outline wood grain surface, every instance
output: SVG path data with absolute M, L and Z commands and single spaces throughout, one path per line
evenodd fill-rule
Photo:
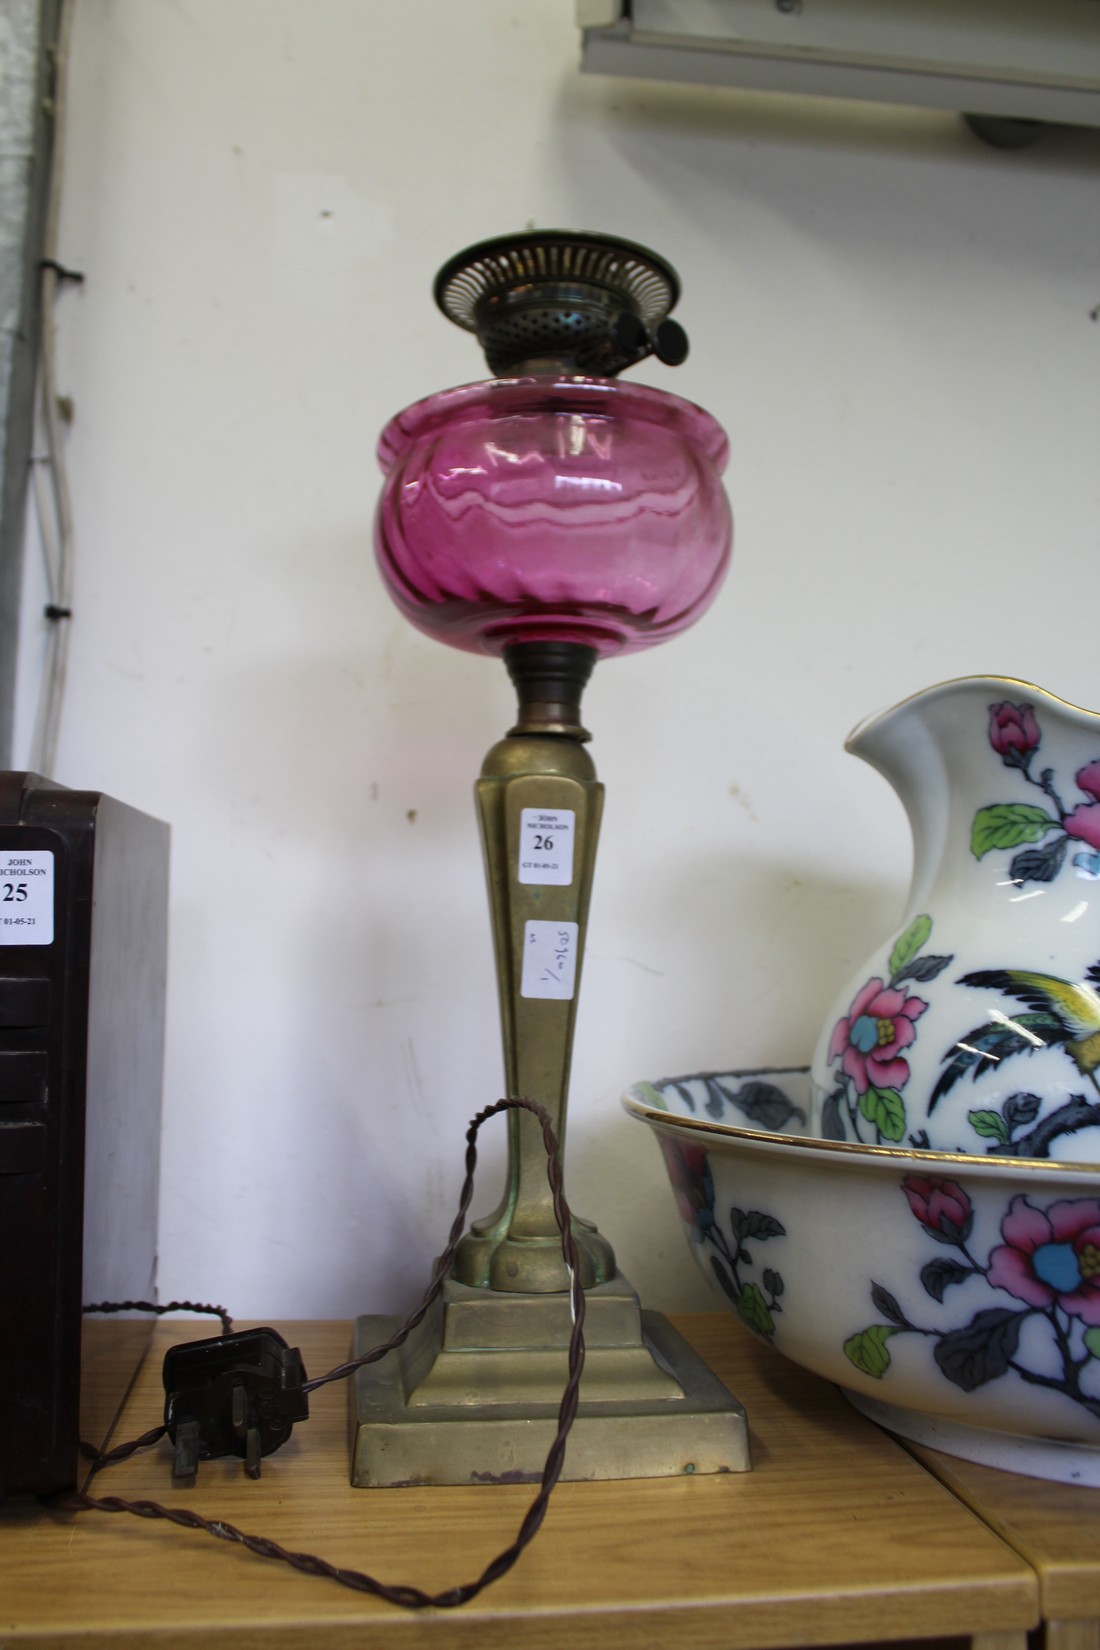
M 979 1635 L 990 1649 L 1010 1650 L 1039 1619 L 1038 1586 L 1031 1566 L 908 1452 L 848 1406 L 837 1392 L 749 1337 L 725 1313 L 674 1320 L 748 1407 L 756 1468 L 746 1474 L 558 1486 L 542 1530 L 510 1573 L 458 1611 L 408 1612 L 195 1532 L 122 1514 L 49 1512 L 33 1504 L 0 1508 L 0 1650 L 198 1650 L 368 1650 L 371 1646 L 492 1650 L 516 1644 L 519 1624 L 525 1649 L 739 1650 Z M 193 1489 L 173 1490 L 166 1442 L 102 1473 L 94 1492 L 184 1505 L 340 1564 L 434 1592 L 474 1578 L 511 1541 L 534 1492 L 528 1485 L 357 1491 L 348 1485 L 346 1385 L 340 1382 L 313 1394 L 310 1417 L 251 1483 L 237 1461 L 206 1462 Z M 115 1438 L 133 1437 L 159 1422 L 163 1401 L 159 1369 L 165 1346 L 198 1334 L 192 1322 L 163 1322 Z M 351 1328 L 343 1322 L 279 1325 L 316 1377 L 348 1356 Z
M 1100 1489 L 1047 1482 L 952 1458 L 930 1448 L 910 1446 L 915 1455 L 1026 1559 L 1039 1576 L 1042 1616 L 1054 1621 L 1092 1620 L 1093 1628 L 1076 1636 L 1083 1649 L 1086 1644 L 1100 1650 Z

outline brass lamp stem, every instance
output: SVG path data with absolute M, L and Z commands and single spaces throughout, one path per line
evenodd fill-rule
M 580 698 L 596 657 L 595 649 L 571 643 L 531 642 L 509 646 L 504 657 L 518 692 L 519 712 L 515 729 L 489 751 L 475 789 L 486 866 L 499 989 L 507 1094 L 538 1100 L 550 1113 L 559 1141 L 563 1142 L 572 1045 L 603 792 L 583 742 L 590 738 L 580 723 Z M 557 1293 L 568 1288 L 539 1127 L 529 1114 L 511 1113 L 509 1120 L 508 1182 L 500 1205 L 491 1215 L 475 1222 L 457 1252 L 452 1275 L 462 1284 L 520 1293 Z M 616 1273 L 612 1248 L 588 1222 L 575 1223 L 583 1286 L 590 1289 Z

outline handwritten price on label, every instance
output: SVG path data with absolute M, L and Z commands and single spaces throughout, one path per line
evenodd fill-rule
M 575 993 L 578 940 L 578 924 L 573 921 L 528 920 L 525 925 L 521 993 L 523 997 L 571 1001 Z

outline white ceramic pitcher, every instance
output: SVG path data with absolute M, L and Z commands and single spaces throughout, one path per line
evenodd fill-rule
M 814 1127 L 827 1138 L 968 1152 L 1100 1162 L 1100 718 L 1027 683 L 1004 677 L 971 677 L 936 685 L 857 727 L 846 745 L 890 780 L 908 812 L 914 843 L 913 877 L 903 923 L 838 995 L 822 1030 L 813 1059 Z

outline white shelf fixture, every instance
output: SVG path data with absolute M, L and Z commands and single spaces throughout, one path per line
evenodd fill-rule
M 953 110 L 969 115 L 1054 124 L 1100 127 L 1100 0 L 576 0 L 576 17 L 582 32 L 582 68 L 587 72 Z

